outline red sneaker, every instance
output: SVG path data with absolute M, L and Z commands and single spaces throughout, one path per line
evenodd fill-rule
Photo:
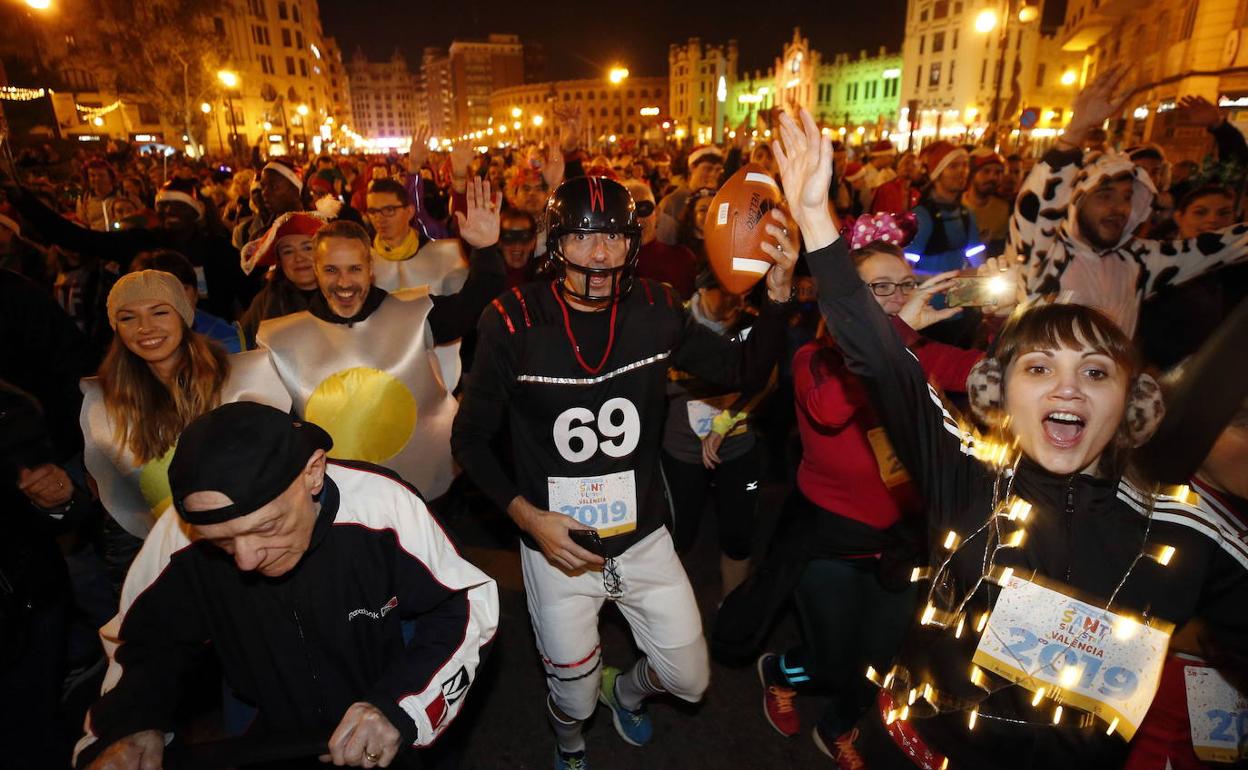
M 764 653 L 757 661 L 758 674 L 763 691 L 763 711 L 768 722 L 777 732 L 786 737 L 792 737 L 800 731 L 800 720 L 792 701 L 797 694 L 780 671 L 779 656 L 771 653 Z
M 865 770 L 866 764 L 854 745 L 858 737 L 858 729 L 854 728 L 839 737 L 834 741 L 828 741 L 817 725 L 812 731 L 812 738 L 817 748 L 823 753 L 836 761 L 840 770 Z

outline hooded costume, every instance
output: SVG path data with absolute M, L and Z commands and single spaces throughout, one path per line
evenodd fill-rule
M 1010 222 L 1010 235 L 1006 253 L 1024 263 L 1029 299 L 1046 298 L 1092 306 L 1106 313 L 1129 334 L 1134 334 L 1141 303 L 1167 286 L 1183 283 L 1221 266 L 1248 258 L 1248 224 L 1240 223 L 1189 239 L 1162 241 L 1134 237 L 1135 230 L 1150 217 L 1155 189 L 1147 174 L 1123 154 L 1094 152 L 1084 157 L 1079 150 L 1049 150 L 1025 180 Z M 1094 247 L 1081 235 L 1077 211 L 1085 196 L 1110 180 L 1126 178 L 1133 182 L 1131 211 L 1117 243 L 1107 250 Z

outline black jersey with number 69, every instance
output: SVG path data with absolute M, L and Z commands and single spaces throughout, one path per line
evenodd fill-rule
M 481 315 L 476 353 L 452 434 L 453 454 L 469 476 L 502 509 L 519 494 L 538 507 L 568 515 L 599 531 L 607 556 L 616 556 L 666 522 L 667 511 L 659 461 L 666 406 L 666 370 L 673 366 L 724 386 L 749 392 L 763 388 L 784 346 L 784 306 L 767 303 L 746 343 L 731 342 L 690 320 L 673 292 L 660 283 L 641 279 L 622 301 L 597 312 L 579 311 L 568 305 L 553 282 L 532 283 L 500 295 Z M 489 443 L 507 417 L 515 468 L 505 470 Z

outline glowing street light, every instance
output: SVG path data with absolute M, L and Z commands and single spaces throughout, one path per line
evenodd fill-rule
M 613 68 L 609 71 L 608 78 L 613 85 L 619 85 L 629 77 L 630 71 L 625 67 L 618 66 Z
M 1074 69 L 1068 69 L 1060 76 L 1060 83 L 1064 86 L 1073 86 L 1077 80 L 1078 76 Z
M 212 105 L 207 102 L 202 102 L 200 107 L 202 113 L 207 114 L 212 111 Z
M 517 106 L 513 106 L 511 110 L 511 116 L 516 119 L 520 118 L 522 114 L 522 109 Z
M 233 89 L 238 87 L 239 83 L 239 76 L 235 72 L 227 70 L 219 70 L 217 76 L 219 81 L 226 89 Z
M 978 14 L 974 22 L 976 31 L 982 33 L 987 33 L 996 28 L 998 21 L 998 15 L 996 11 L 992 9 L 985 9 Z
M 1028 23 L 1038 18 L 1039 11 L 1036 5 L 1023 5 L 1019 10 L 1017 16 L 1019 21 L 1023 23 Z
M 41 11 L 50 9 L 51 4 L 51 0 L 25 0 L 28 7 L 32 9 Z
M 296 112 L 301 116 L 307 116 L 309 112 L 309 107 L 305 104 L 299 104 L 296 108 Z
M 543 125 L 544 121 L 544 116 L 540 114 L 536 114 L 532 116 L 532 123 L 535 127 L 539 127 Z

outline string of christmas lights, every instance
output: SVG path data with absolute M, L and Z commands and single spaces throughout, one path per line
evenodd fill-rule
M 12 86 L 0 86 L 0 100 L 21 102 L 30 101 L 41 98 L 52 93 L 50 89 L 40 88 L 28 88 Z
M 90 107 L 75 103 L 76 109 L 80 112 L 82 120 L 91 120 L 97 117 L 103 117 L 119 109 L 122 105 L 122 100 L 117 100 L 111 104 L 101 107 Z
M 1013 494 L 1013 483 L 1021 455 L 1016 444 L 987 437 L 963 423 L 960 427 L 965 449 L 976 459 L 995 470 L 990 514 L 976 530 L 965 536 L 949 529 L 939 546 L 944 553 L 938 566 L 913 567 L 910 582 L 931 581 L 918 621 L 921 626 L 952 631 L 953 638 L 961 640 L 971 626 L 979 636 L 989 629 L 990 614 L 996 603 L 993 587 L 1004 589 L 1015 575 L 1015 568 L 996 564 L 999 552 L 1024 546 L 1027 536 L 1026 524 L 1033 511 L 1031 503 Z M 1091 727 L 1099 716 L 1081 708 L 1073 721 L 1065 715 L 1067 708 L 1075 708 L 1067 696 L 1084 675 L 1083 666 L 1070 663 L 1067 657 L 1080 637 L 1073 634 L 1065 646 L 1054 646 L 1058 654 L 1032 668 L 1000 640 L 1024 676 L 1018 683 L 1001 676 L 994 679 L 973 661 L 969 669 L 969 682 L 985 694 L 974 701 L 938 691 L 930 681 L 915 682 L 908 668 L 897 662 L 883 675 L 868 666 L 867 678 L 889 694 L 893 707 L 884 716 L 886 726 L 916 716 L 928 717 L 965 711 L 968 730 L 973 730 L 980 718 L 1037 726 Z M 1149 543 L 1155 503 L 1163 493 L 1193 505 L 1197 496 L 1186 486 L 1164 491 L 1156 485 L 1147 492 L 1146 522 L 1140 549 L 1100 609 L 1109 614 L 1118 594 L 1141 559 L 1148 558 L 1166 567 L 1175 554 L 1174 546 Z M 1043 718 L 1034 721 L 981 713 L 979 704 L 998 692 L 1018 685 L 1032 692 L 1031 704 Z M 957 555 L 981 537 L 985 539 L 980 575 L 965 594 L 958 598 L 951 565 Z M 1118 640 L 1130 639 L 1139 629 L 1142 621 L 1122 614 L 1111 631 Z M 968 611 L 969 604 L 987 584 L 987 607 L 977 614 Z M 1112 735 L 1119 728 L 1120 718 L 1101 719 L 1108 724 L 1106 735 Z M 1059 682 L 1057 688 L 1043 682 L 1039 676 L 1046 673 Z M 1052 711 L 1042 711 L 1046 699 L 1052 703 Z M 928 706 L 919 710 L 920 699 Z

